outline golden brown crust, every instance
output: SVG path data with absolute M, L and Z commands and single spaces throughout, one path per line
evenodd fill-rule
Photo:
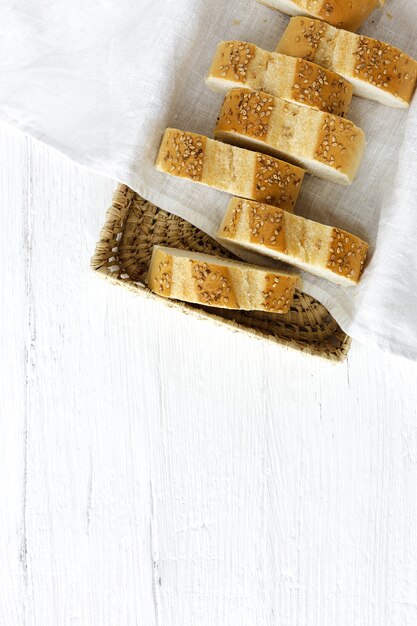
M 165 297 L 169 297 L 171 291 L 172 277 L 172 257 L 158 250 L 157 256 L 150 269 L 149 282 L 149 288 L 156 293 Z
M 279 53 L 303 58 L 338 72 L 348 80 L 354 78 L 388 93 L 404 103 L 410 103 L 416 86 L 417 78 L 417 62 L 399 49 L 387 43 L 343 30 L 338 30 L 318 20 L 301 17 L 294 17 L 290 21 L 276 49 Z M 335 52 L 340 44 L 339 53 Z
M 363 271 L 369 245 L 357 237 L 340 229 L 334 228 L 330 240 L 329 256 L 327 263 L 327 268 L 337 274 L 345 277 L 354 282 L 358 282 Z
M 255 177 L 252 195 L 253 200 L 274 205 L 286 210 L 292 212 L 294 204 L 299 192 L 304 173 L 302 169 L 261 153 L 256 153 L 256 158 Z
M 343 117 L 348 111 L 351 101 L 353 93 L 353 86 L 337 74 L 301 58 L 297 60 L 296 69 L 296 74 L 292 92 L 293 99 L 302 104 L 335 114 Z
M 177 249 L 154 246 L 147 281 L 148 287 L 160 296 L 226 309 L 257 310 L 269 310 L 277 312 L 286 312 L 290 306 L 295 288 L 299 283 L 299 276 L 293 273 L 281 272 L 272 268 L 252 265 L 208 255 L 189 252 Z
M 221 109 L 216 127 L 216 133 L 227 132 L 237 132 L 259 140 L 266 140 L 269 127 L 269 119 L 274 107 L 274 98 L 266 94 L 246 89 L 233 89 L 227 94 Z M 275 205 L 287 210 L 292 211 L 305 172 L 298 167 L 260 153 L 256 153 L 255 177 L 251 197 L 255 200 Z
M 208 74 L 208 83 L 217 91 L 222 82 L 230 88 L 232 84 L 259 90 L 274 96 L 299 103 L 332 113 L 343 116 L 347 113 L 352 98 L 353 88 L 349 82 L 333 72 L 303 59 L 296 60 L 292 57 L 272 52 L 268 52 L 248 43 L 239 41 L 227 41 L 219 44 Z M 212 83 L 213 79 L 217 82 Z
M 339 28 L 343 28 L 350 31 L 356 31 L 361 25 L 378 5 L 378 0 L 355 0 L 351 1 L 343 0 L 324 0 L 320 9 L 317 13 L 318 18 Z
M 158 159 L 164 161 L 164 170 L 173 175 L 191 179 L 197 182 L 201 180 L 203 169 L 204 152 L 206 143 L 206 137 L 196 134 L 175 129 L 167 129 L 165 132 Z
M 274 108 L 274 98 L 261 92 L 244 89 L 232 89 L 226 96 L 219 114 L 219 118 L 216 127 L 216 131 L 222 131 L 242 133 L 247 136 L 255 138 L 259 140 L 266 140 L 269 127 L 269 119 Z
M 295 142 L 295 132 L 297 128 L 295 118 L 305 109 L 298 105 L 289 103 L 260 92 L 243 88 L 230 90 L 222 106 L 215 132 L 216 136 L 223 137 L 222 133 L 231 133 L 233 143 L 233 134 L 264 142 L 266 147 L 265 151 L 285 151 L 289 158 L 300 159 L 314 159 L 333 169 L 341 172 L 351 178 L 355 175 L 363 149 L 364 133 L 351 122 L 335 115 L 311 110 L 308 115 L 308 121 L 312 116 L 311 125 L 312 140 L 316 142 L 314 151 L 306 144 L 301 147 Z M 266 198 L 253 198 L 260 200 L 269 200 Z M 289 140 L 285 146 L 283 139 Z
M 320 65 L 318 57 L 319 48 L 322 40 L 326 35 L 329 28 L 328 24 L 322 22 L 318 20 L 304 17 L 293 17 L 290 21 L 281 38 L 276 48 L 277 53 L 286 54 L 292 56 L 300 57 L 311 62 L 316 62 Z M 321 64 L 325 67 L 329 67 L 327 65 Z
M 263 293 L 264 300 L 263 305 L 265 309 L 271 312 L 281 313 L 285 313 L 289 311 L 291 303 L 293 299 L 295 290 L 295 283 L 294 278 L 281 276 L 279 277 L 275 274 L 267 274 L 265 277 L 265 287 Z
M 241 82 L 245 83 L 251 59 L 253 58 L 256 48 L 254 45 L 239 41 L 228 41 L 220 44 L 217 49 L 212 65 L 210 69 L 210 74 L 214 76 L 222 79 L 239 83 Z
M 261 203 L 234 197 L 229 204 L 228 209 L 218 233 L 218 236 L 242 246 L 284 261 L 340 284 L 349 285 L 357 284 L 363 271 L 369 245 L 358 237 L 340 229 L 324 225 Z
M 305 171 L 301 168 L 278 159 L 213 140 L 201 135 L 168 128 L 165 132 L 155 165 L 157 169 L 171 175 L 187 178 L 227 192 L 261 201 L 266 201 L 271 204 L 282 203 L 277 205 L 292 211 L 298 196 Z M 229 176 L 232 170 L 236 171 L 234 177 Z
M 259 244 L 277 251 L 285 252 L 286 247 L 285 231 L 283 224 L 284 211 L 282 209 L 273 207 L 262 203 L 253 203 L 250 203 L 249 221 L 250 241 L 255 244 Z M 242 208 L 242 200 L 237 206 L 238 208 L 240 204 L 240 211 Z
M 357 143 L 363 140 L 363 132 L 359 129 L 351 122 L 338 117 L 330 116 L 326 116 L 318 137 L 316 148 L 314 156 L 317 160 L 340 171 L 346 171 L 354 160 L 357 150 Z
M 363 36 L 357 36 L 358 40 L 354 63 L 354 76 L 365 81 L 398 97 L 407 102 L 411 100 L 415 88 L 417 76 L 417 62 L 397 48 L 383 42 Z
M 304 13 L 306 16 L 315 17 L 336 27 L 346 29 L 350 31 L 356 30 L 379 5 L 383 4 L 385 0 L 291 0 L 292 3 L 297 6 L 298 11 L 292 11 L 281 4 L 280 0 L 258 0 L 262 3 L 293 15 L 297 13 Z
M 190 260 L 192 271 L 192 277 L 197 295 L 200 302 L 207 305 L 239 309 L 231 280 L 229 269 L 223 266 L 208 263 Z

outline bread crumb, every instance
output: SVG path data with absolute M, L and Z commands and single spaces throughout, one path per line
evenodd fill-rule
M 241 21 L 242 20 L 236 19 L 235 18 L 232 22 L 233 27 L 234 26 L 236 26 L 240 25 Z

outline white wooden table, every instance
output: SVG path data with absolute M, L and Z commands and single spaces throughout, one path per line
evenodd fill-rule
M 347 362 L 337 366 L 238 335 L 132 295 L 101 281 L 89 269 L 89 262 L 115 183 L 77 167 L 60 155 L 6 127 L 0 127 L 1 266 L 0 499 L 0 626 L 54 626 L 71 625 L 102 626 L 416 626 L 417 618 L 417 365 L 354 345 Z

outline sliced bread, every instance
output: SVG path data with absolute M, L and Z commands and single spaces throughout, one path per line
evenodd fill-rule
M 155 166 L 159 170 L 168 174 L 191 180 L 233 194 L 268 203 L 292 211 L 300 190 L 305 170 L 298 167 L 266 155 L 235 147 L 216 141 L 205 136 L 170 128 L 167 128 L 164 134 Z
M 316 176 L 341 184 L 350 184 L 355 177 L 362 159 L 365 145 L 364 132 L 349 121 L 337 116 L 310 108 L 287 102 L 264 93 L 247 89 L 232 89 L 226 97 L 220 112 L 215 131 L 216 139 L 236 145 L 259 149 L 275 157 L 283 158 L 297 164 Z
M 277 313 L 285 313 L 289 310 L 299 278 L 297 274 L 281 272 L 274 269 L 251 265 L 209 255 L 160 246 L 154 246 L 148 273 L 147 282 L 149 288 L 160 296 L 218 308 L 267 311 Z
M 280 53 L 302 58 L 316 63 L 341 75 L 353 85 L 355 95 L 382 103 L 391 107 L 402 108 L 408 107 L 416 87 L 417 75 L 417 61 L 394 46 L 375 39 L 335 28 L 318 20 L 301 17 L 294 17 L 290 21 L 276 49 Z
M 205 82 L 211 90 L 223 93 L 234 87 L 245 87 L 265 92 L 288 101 L 311 107 L 344 117 L 348 111 L 354 89 L 351 84 L 340 76 L 315 64 L 308 61 L 277 53 L 266 51 L 252 44 L 239 41 L 226 41 L 219 44 Z
M 292 16 L 302 15 L 317 18 L 335 26 L 352 31 L 358 29 L 361 25 L 376 8 L 383 6 L 385 0 L 257 0 L 262 4 L 281 11 Z
M 361 276 L 368 251 L 368 244 L 357 237 L 343 230 L 315 222 L 268 205 L 238 198 L 232 198 L 218 233 L 219 239 L 237 244 L 243 247 L 289 263 L 297 267 L 341 285 L 348 286 L 357 284 Z

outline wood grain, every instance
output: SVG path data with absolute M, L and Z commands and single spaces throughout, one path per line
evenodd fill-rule
M 75 166 L 67 159 L 6 127 L 0 127 L 0 175 L 2 264 L 0 270 L 1 305 L 0 520 L 0 625 L 218 626 L 414 626 L 417 622 L 417 429 L 416 365 L 354 345 L 347 363 L 336 366 L 243 337 L 134 296 L 99 280 L 89 269 L 89 259 L 115 184 Z

